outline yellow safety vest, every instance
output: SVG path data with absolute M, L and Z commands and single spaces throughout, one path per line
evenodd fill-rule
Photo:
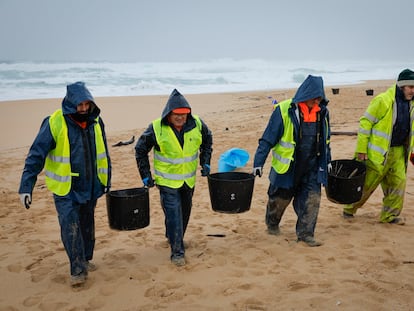
M 56 144 L 56 147 L 48 153 L 45 163 L 45 179 L 48 189 L 55 194 L 61 196 L 67 195 L 71 188 L 72 176 L 79 176 L 79 173 L 75 173 L 71 171 L 70 152 L 70 146 L 67 125 L 61 109 L 58 109 L 49 117 L 49 124 L 53 138 Z M 94 127 L 97 162 L 97 171 L 98 177 L 103 186 L 107 186 L 108 182 L 108 161 L 107 152 L 103 138 L 102 130 L 96 117 L 96 123 Z
M 155 184 L 162 186 L 166 186 L 172 188 L 180 188 L 185 183 L 191 188 L 195 187 L 196 173 L 198 162 L 198 153 L 202 140 L 202 136 L 201 132 L 202 124 L 198 116 L 193 115 L 196 122 L 196 127 L 188 132 L 184 133 L 184 144 L 182 148 L 172 128 L 168 125 L 162 124 L 161 118 L 154 120 L 152 124 L 160 151 L 154 149 L 154 166 Z
M 279 141 L 272 149 L 272 168 L 279 174 L 283 174 L 287 172 L 293 159 L 296 143 L 294 139 L 294 125 L 289 116 L 288 111 L 292 103 L 292 99 L 288 99 L 275 105 L 275 108 L 279 106 L 280 108 L 284 129 L 283 135 Z M 330 141 L 327 136 L 326 138 L 325 145 L 329 145 Z M 325 128 L 328 128 L 328 122 L 325 117 Z
M 293 159 L 294 152 L 296 143 L 294 140 L 294 126 L 288 114 L 288 110 L 291 104 L 292 99 L 288 99 L 277 104 L 275 108 L 278 106 L 280 107 L 281 114 L 283 121 L 284 131 L 282 136 L 278 143 L 272 148 L 272 166 L 275 171 L 279 174 L 283 174 L 287 172 Z
M 384 92 L 375 97 L 370 103 L 365 113 L 360 119 L 360 127 L 358 133 L 358 137 L 356 149 L 356 154 L 361 153 L 366 153 L 371 162 L 380 165 L 385 165 L 386 157 L 390 147 L 393 128 L 397 114 L 395 100 L 396 90 L 396 86 L 394 85 Z M 410 143 L 409 150 L 413 152 L 414 141 L 413 128 L 414 115 L 413 102 L 412 100 L 410 103 Z

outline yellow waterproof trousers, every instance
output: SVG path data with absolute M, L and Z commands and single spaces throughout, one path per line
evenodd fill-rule
M 383 201 L 382 210 L 380 214 L 380 222 L 386 223 L 391 221 L 401 213 L 403 206 L 406 183 L 406 173 L 407 169 L 406 164 L 406 156 L 403 146 L 399 146 L 395 147 L 391 147 L 389 151 L 387 161 L 385 166 L 380 166 L 373 164 L 369 159 L 366 163 L 367 168 L 366 173 L 362 196 L 360 201 L 356 203 L 344 206 L 344 213 L 352 215 L 356 213 L 357 209 L 363 205 L 380 184 L 384 194 Z

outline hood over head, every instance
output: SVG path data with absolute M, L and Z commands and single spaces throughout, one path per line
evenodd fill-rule
M 325 105 L 329 102 L 325 96 L 324 86 L 322 77 L 309 75 L 299 87 L 292 101 L 294 103 L 298 103 L 306 101 L 312 99 L 320 97 L 322 98 L 321 103 Z
M 162 119 L 166 118 L 170 112 L 178 108 L 188 108 L 191 114 L 191 108 L 189 104 L 183 95 L 176 89 L 174 89 L 171 94 L 162 113 Z
M 97 117 L 100 113 L 100 109 L 96 105 L 93 97 L 90 92 L 86 87 L 84 82 L 75 82 L 75 83 L 67 85 L 67 91 L 65 96 L 62 102 L 62 111 L 64 115 L 71 114 L 75 114 L 77 111 L 77 106 L 81 103 L 85 101 L 89 101 L 92 103 L 90 109 L 89 113 L 93 119 Z

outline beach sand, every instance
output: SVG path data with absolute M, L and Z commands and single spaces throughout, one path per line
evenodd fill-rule
M 172 266 L 169 259 L 170 250 L 165 238 L 164 220 L 157 188 L 150 189 L 150 226 L 141 229 L 128 231 L 113 230 L 109 228 L 105 197 L 99 199 L 96 211 L 96 247 L 93 260 L 99 270 L 91 272 L 85 287 L 73 290 L 69 284 L 69 264 L 61 242 L 58 222 L 51 194 L 45 187 L 44 176 L 40 175 L 34 190 L 32 207 L 27 211 L 21 206 L 17 193 L 25 157 L 44 117 L 60 107 L 61 99 L 0 102 L 0 167 L 1 171 L 0 224 L 0 310 L 71 310 L 319 310 L 414 310 L 414 210 L 414 167 L 409 164 L 405 206 L 402 215 L 407 223 L 403 226 L 380 224 L 378 218 L 383 194 L 379 188 L 352 221 L 342 218 L 342 206 L 328 201 L 324 189 L 315 237 L 325 243 L 322 247 L 312 248 L 296 242 L 295 229 L 296 216 L 290 204 L 281 223 L 281 236 L 267 235 L 264 219 L 270 164 L 270 155 L 264 168 L 264 176 L 256 179 L 250 211 L 238 214 L 215 213 L 211 207 L 207 180 L 198 173 L 191 217 L 185 238 L 187 265 L 183 267 Z M 217 172 L 219 155 L 234 146 L 249 151 L 250 159 L 242 171 L 251 172 L 255 150 L 272 110 L 270 96 L 280 101 L 293 96 L 295 89 L 270 91 L 195 95 L 185 95 L 193 109 L 208 125 L 214 134 L 212 173 Z M 160 115 L 168 96 L 146 96 L 138 97 L 95 98 L 105 120 L 109 146 L 139 136 L 152 120 Z M 387 89 L 394 81 L 369 81 L 363 84 L 340 87 L 339 94 L 333 95 L 330 87 L 325 89 L 328 97 L 332 131 L 357 132 L 359 119 L 372 97 L 365 94 L 365 89 L 374 88 L 374 95 Z M 113 166 L 112 191 L 142 186 L 136 165 L 133 145 L 110 148 Z M 331 140 L 332 159 L 352 159 L 357 136 L 334 135 Z

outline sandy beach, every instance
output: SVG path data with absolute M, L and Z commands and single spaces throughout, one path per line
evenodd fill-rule
M 181 267 L 172 266 L 169 259 L 169 247 L 165 238 L 164 217 L 159 202 L 159 191 L 150 188 L 150 225 L 142 229 L 127 231 L 112 230 L 109 226 L 105 198 L 99 199 L 96 211 L 96 246 L 93 260 L 99 270 L 91 272 L 85 287 L 78 289 L 70 288 L 68 260 L 60 239 L 60 231 L 51 193 L 46 189 L 43 173 L 39 177 L 33 193 L 33 203 L 28 211 L 21 206 L 17 192 L 25 157 L 44 117 L 61 107 L 61 99 L 0 102 L 0 167 L 1 171 L 0 226 L 0 311 L 40 310 L 44 311 L 117 310 L 125 311 L 142 310 L 256 310 L 414 310 L 414 251 L 412 239 L 414 235 L 414 166 L 409 165 L 404 209 L 401 216 L 407 221 L 404 226 L 380 224 L 378 218 L 383 194 L 379 188 L 352 220 L 342 219 L 342 206 L 328 201 L 324 189 L 315 237 L 325 244 L 313 249 L 296 241 L 295 228 L 296 216 L 290 204 L 281 223 L 281 236 L 267 235 L 264 219 L 270 166 L 270 155 L 264 169 L 264 177 L 255 179 L 253 198 L 250 210 L 240 214 L 215 213 L 211 207 L 207 180 L 198 172 L 192 212 L 185 238 L 187 266 Z M 280 101 L 293 96 L 295 89 L 254 92 L 186 95 L 194 113 L 199 115 L 213 131 L 212 173 L 217 172 L 219 155 L 234 146 L 249 151 L 250 159 L 242 171 L 251 172 L 255 150 L 272 110 L 271 97 Z M 95 98 L 106 127 L 109 146 L 139 136 L 152 120 L 160 115 L 168 96 Z M 360 117 L 373 97 L 366 95 L 365 89 L 373 89 L 375 95 L 387 89 L 395 81 L 369 81 L 359 85 L 337 86 L 340 94 L 332 95 L 331 86 L 326 88 L 333 131 L 357 132 Z M 141 187 L 142 183 L 137 170 L 133 145 L 110 147 L 113 169 L 112 190 Z M 357 136 L 334 135 L 331 139 L 332 159 L 352 159 Z

